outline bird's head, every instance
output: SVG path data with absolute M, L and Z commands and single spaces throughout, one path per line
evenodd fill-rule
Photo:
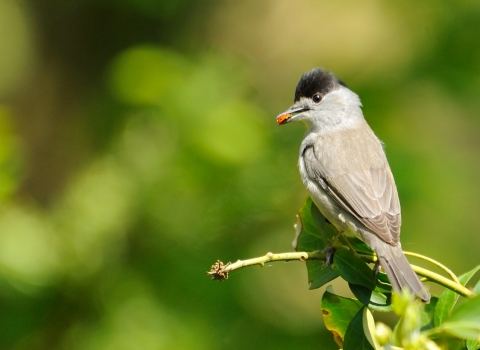
M 294 103 L 290 108 L 278 115 L 277 120 L 278 125 L 281 125 L 296 121 L 301 121 L 307 126 L 307 130 L 327 129 L 346 124 L 351 124 L 357 120 L 363 120 L 363 116 L 360 108 L 361 103 L 357 95 L 353 92 L 341 81 L 332 73 L 319 68 L 316 68 L 303 75 L 297 85 L 295 93 Z

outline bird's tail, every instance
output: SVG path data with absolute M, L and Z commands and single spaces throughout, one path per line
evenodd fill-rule
M 403 252 L 400 244 L 395 245 L 391 245 L 387 243 L 377 244 L 376 251 L 380 264 L 386 273 L 392 285 L 393 289 L 397 292 L 401 292 L 402 289 L 407 288 L 414 294 L 427 303 L 430 301 L 430 294 L 413 270 Z

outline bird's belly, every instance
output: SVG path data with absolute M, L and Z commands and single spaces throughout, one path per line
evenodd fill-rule
M 321 188 L 317 184 L 313 182 L 308 179 L 305 179 L 304 184 L 311 196 L 312 200 L 323 215 L 335 226 L 340 230 L 343 231 L 346 229 L 346 225 L 345 220 L 342 220 L 341 210 L 337 203 Z

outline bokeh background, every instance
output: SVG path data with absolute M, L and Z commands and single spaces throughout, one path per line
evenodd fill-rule
M 459 274 L 479 264 L 480 224 L 480 1 L 408 1 L 224 0 L 0 0 L 0 349 L 19 349 L 335 349 L 333 339 L 324 329 L 320 309 L 321 290 L 309 291 L 303 263 L 280 263 L 237 271 L 225 282 L 212 282 L 205 273 L 216 259 L 227 261 L 292 250 L 294 216 L 307 196 L 296 169 L 298 146 L 304 131 L 301 125 L 276 126 L 275 116 L 292 103 L 295 86 L 302 73 L 319 65 L 333 71 L 361 96 L 367 120 L 384 143 L 396 179 L 403 209 L 402 247 L 439 260 Z M 343 283 L 334 283 L 338 292 L 347 293 Z

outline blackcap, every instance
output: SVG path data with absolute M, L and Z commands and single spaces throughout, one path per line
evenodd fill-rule
M 376 253 L 381 266 L 386 273 L 395 291 L 400 292 L 405 287 L 425 302 L 429 302 L 431 296 L 411 267 L 402 250 L 400 242 L 401 211 L 396 185 L 381 143 L 364 119 L 359 97 L 333 74 L 320 68 L 316 68 L 304 74 L 296 87 L 294 104 L 276 118 L 279 125 L 300 121 L 306 126 L 306 134 L 300 146 L 298 166 L 302 180 L 313 201 L 323 215 L 342 233 L 360 238 Z

